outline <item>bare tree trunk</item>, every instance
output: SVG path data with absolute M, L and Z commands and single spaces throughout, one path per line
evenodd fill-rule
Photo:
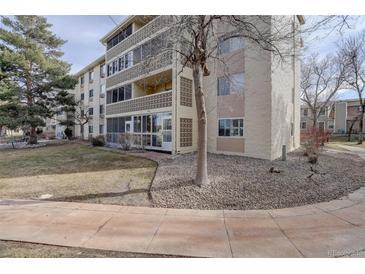
M 362 144 L 363 142 L 363 123 L 365 110 L 365 106 L 362 106 L 362 111 L 359 123 L 359 129 L 358 144 Z
M 29 144 L 37 144 L 37 138 L 36 129 L 35 127 L 31 127 L 30 132 L 28 143 Z
M 356 119 L 354 120 L 353 120 L 350 126 L 348 133 L 348 142 L 352 141 L 351 140 L 351 137 L 354 124 L 356 123 L 357 119 Z
M 197 169 L 196 173 L 195 182 L 198 186 L 208 185 L 209 183 L 207 171 L 207 118 L 205 100 L 204 94 L 202 88 L 202 79 L 203 75 L 202 72 L 202 68 L 198 65 L 193 66 L 193 72 L 194 88 L 196 103 L 198 122 L 198 150 Z

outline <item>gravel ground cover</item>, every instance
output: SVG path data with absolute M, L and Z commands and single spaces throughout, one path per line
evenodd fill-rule
M 276 160 L 272 161 L 235 156 L 228 156 L 213 154 L 208 155 L 208 172 L 211 184 L 201 188 L 193 184 L 194 169 L 196 158 L 195 154 L 184 155 L 160 160 L 158 169 L 152 187 L 153 206 L 160 207 L 206 209 L 267 209 L 291 207 L 333 200 L 342 197 L 359 188 L 365 184 L 365 161 L 361 160 L 358 156 L 339 152 L 335 153 L 323 152 L 319 159 L 319 164 L 311 165 L 300 151 L 289 153 L 287 161 Z M 281 173 L 272 173 L 268 170 L 272 167 Z

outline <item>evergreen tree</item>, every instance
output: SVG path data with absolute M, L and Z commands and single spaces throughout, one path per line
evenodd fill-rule
M 53 117 L 59 109 L 64 106 L 74 104 L 74 100 L 67 90 L 73 89 L 76 83 L 76 79 L 69 75 L 70 65 L 60 59 L 64 53 L 59 48 L 66 42 L 58 37 L 50 30 L 52 25 L 48 23 L 45 17 L 39 16 L 16 16 L 12 19 L 8 17 L 2 16 L 2 23 L 4 27 L 0 29 L 0 52 L 2 61 L 5 68 L 0 74 L 2 85 L 7 87 L 0 87 L 2 94 L 8 94 L 2 107 L 5 108 L 13 106 L 17 110 L 12 113 L 18 115 L 12 121 L 16 124 L 29 128 L 30 137 L 29 142 L 31 145 L 37 143 L 37 139 L 36 128 L 45 125 L 45 119 Z M 15 101 L 9 99 L 10 94 L 12 96 L 17 95 Z M 11 69 L 7 66 L 11 63 Z

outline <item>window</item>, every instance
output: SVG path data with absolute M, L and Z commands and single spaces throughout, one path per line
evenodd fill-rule
M 101 105 L 99 107 L 99 114 L 103 114 L 104 112 L 104 107 L 105 106 Z
M 89 98 L 92 98 L 93 96 L 93 89 L 89 90 Z
M 122 57 L 119 57 L 118 62 L 119 71 L 123 70 L 124 68 L 124 56 L 120 56 Z
M 303 116 L 308 116 L 308 109 L 303 109 Z
M 106 73 L 106 68 L 105 64 L 101 64 L 103 65 L 100 65 L 100 77 L 103 78 L 105 77 Z
M 130 83 L 128 86 L 127 84 L 124 88 L 124 100 L 128 100 L 132 98 L 132 87 Z
M 89 71 L 89 82 L 93 82 L 94 78 L 94 71 Z
M 84 110 L 81 110 L 80 114 L 81 118 L 85 118 L 84 117 L 85 113 L 84 115 Z
M 104 132 L 104 125 L 99 125 L 99 134 L 103 134 Z
M 120 32 L 116 34 L 111 38 L 110 39 L 107 43 L 107 50 L 108 50 L 118 44 L 126 38 L 132 34 L 132 25 L 129 25 L 124 29 L 120 31 Z
M 219 53 L 222 54 L 228 53 L 239 49 L 244 48 L 244 42 L 243 37 L 221 37 L 219 40 L 219 46 L 218 44 Z
M 237 74 L 232 74 L 228 76 L 218 78 L 218 96 L 223 96 L 233 94 L 243 95 L 244 85 L 244 75 L 243 73 L 239 73 Z
M 362 106 L 358 106 L 358 112 L 362 112 Z
M 114 60 L 112 63 L 112 74 L 116 73 L 118 70 L 118 60 Z
M 80 95 L 80 99 L 83 100 L 84 100 L 84 93 L 81 93 Z
M 112 90 L 108 90 L 107 93 L 107 98 L 106 103 L 108 104 L 112 103 Z
M 134 116 L 134 127 L 133 125 L 134 132 L 141 132 L 142 126 L 141 128 L 142 121 L 142 117 L 140 116 Z
M 113 93 L 112 98 L 112 103 L 114 103 L 118 101 L 118 89 L 115 89 L 111 92 L 113 92 L 112 95 Z
M 90 107 L 88 111 L 90 116 L 94 115 L 93 114 L 93 108 L 91 106 L 91 109 Z
M 138 47 L 133 50 L 133 54 L 134 64 L 138 64 L 142 59 L 141 52 L 142 52 L 141 47 Z
M 100 87 L 100 93 L 101 95 L 105 94 L 105 84 L 101 84 Z
M 243 119 L 219 119 L 219 130 L 218 135 L 221 136 L 243 136 Z
M 119 90 L 118 97 L 118 101 L 124 101 L 124 87 L 120 87 Z
M 108 64 L 107 67 L 107 76 L 113 75 L 112 74 L 112 68 L 111 64 Z
M 320 115 L 325 115 L 325 108 L 321 108 L 319 114 Z
M 89 133 L 93 133 L 93 126 L 89 126 Z
M 301 122 L 301 129 L 306 129 L 306 122 Z
M 84 83 L 84 76 L 81 76 L 80 79 L 80 85 L 83 85 Z

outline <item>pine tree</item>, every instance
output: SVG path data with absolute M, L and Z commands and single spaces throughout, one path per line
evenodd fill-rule
M 11 86 L 11 92 L 13 96 L 18 92 L 17 101 L 9 100 L 1 106 L 6 109 L 5 104 L 15 107 L 18 112 L 14 122 L 28 128 L 30 136 L 29 143 L 33 144 L 37 143 L 37 139 L 36 128 L 45 125 L 45 119 L 53 117 L 59 109 L 66 105 L 70 105 L 74 104 L 72 96 L 66 91 L 74 88 L 76 81 L 73 77 L 69 75 L 70 65 L 61 60 L 63 53 L 59 48 L 66 42 L 58 37 L 50 30 L 52 25 L 48 23 L 45 17 L 39 16 L 16 16 L 12 19 L 8 17 L 2 16 L 2 23 L 4 27 L 0 29 L 0 53 L 3 64 L 11 64 L 12 68 L 2 71 L 3 76 Z

